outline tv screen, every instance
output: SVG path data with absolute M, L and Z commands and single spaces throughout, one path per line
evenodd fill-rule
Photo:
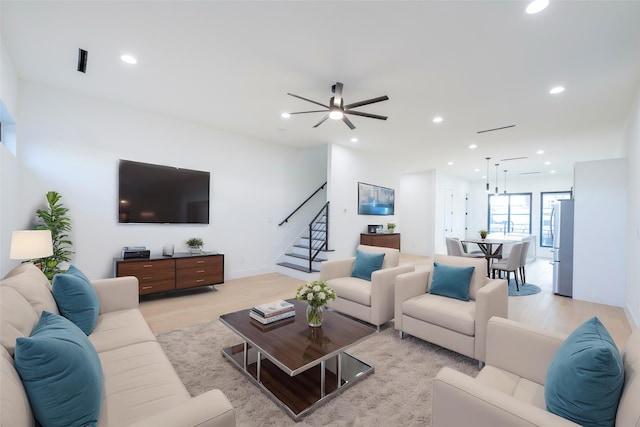
M 180 224 L 209 224 L 210 172 L 136 162 L 127 160 L 119 160 L 119 223 L 157 223 Z
M 358 182 L 358 215 L 394 215 L 395 193 L 394 189 Z

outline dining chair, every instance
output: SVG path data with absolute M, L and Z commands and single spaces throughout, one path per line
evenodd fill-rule
M 499 271 L 501 277 L 501 272 L 506 272 L 507 276 L 507 284 L 510 279 L 510 273 L 513 272 L 517 290 L 519 291 L 518 271 L 520 266 L 521 258 L 520 260 L 520 255 L 522 251 L 523 243 L 513 243 L 508 259 L 495 262 L 491 265 L 492 273 L 492 278 L 496 278 L 496 271 Z
M 479 251 L 475 252 L 467 252 L 465 251 L 461 241 L 459 239 L 446 237 L 446 241 L 447 251 L 448 255 L 464 257 L 481 258 L 485 257 L 483 253 Z
M 520 256 L 520 262 L 519 271 L 522 282 L 524 285 L 526 282 L 525 268 L 527 261 L 527 256 L 531 241 L 527 240 L 526 240 L 522 242 L 522 248 Z

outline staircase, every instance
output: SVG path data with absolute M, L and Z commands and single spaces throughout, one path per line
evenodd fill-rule
M 327 202 L 320 211 L 285 254 L 282 262 L 278 262 L 276 270 L 283 274 L 305 280 L 315 280 L 319 275 L 320 267 L 320 263 L 327 260 L 326 253 L 329 252 L 328 245 L 328 214 L 329 202 Z

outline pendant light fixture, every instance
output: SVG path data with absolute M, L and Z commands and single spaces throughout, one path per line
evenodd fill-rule
M 486 181 L 486 192 L 487 194 L 490 192 L 489 175 L 489 160 L 491 159 L 490 157 L 486 157 L 487 166 Z
M 498 169 L 499 163 L 497 163 L 495 164 L 496 170 L 496 180 L 495 193 L 493 194 L 497 195 L 499 194 L 498 185 Z
M 503 194 L 507 195 L 507 183 L 506 185 L 507 179 L 507 171 L 505 168 L 504 173 L 504 187 Z

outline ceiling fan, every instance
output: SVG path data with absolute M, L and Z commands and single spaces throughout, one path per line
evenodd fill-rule
M 317 110 L 288 113 L 292 115 L 321 112 L 328 112 L 314 127 L 315 128 L 322 124 L 329 118 L 336 120 L 342 120 L 351 130 L 355 129 L 354 125 L 345 115 L 354 115 L 382 120 L 386 120 L 388 116 L 384 116 L 368 113 L 352 110 L 355 108 L 379 102 L 389 100 L 388 96 L 382 96 L 350 104 L 344 105 L 344 99 L 342 95 L 343 87 L 343 83 L 337 82 L 332 87 L 332 92 L 334 96 L 330 98 L 329 106 L 291 93 L 286 94 L 312 103 L 323 107 L 327 110 Z

